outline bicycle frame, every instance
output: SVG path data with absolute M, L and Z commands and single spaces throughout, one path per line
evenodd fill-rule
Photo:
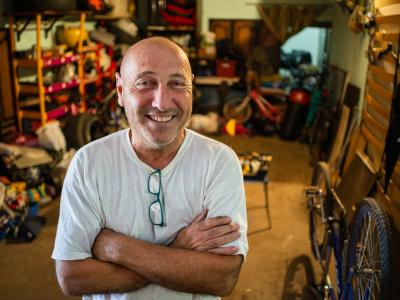
M 282 117 L 280 112 L 278 108 L 271 104 L 268 100 L 261 96 L 257 90 L 253 89 L 250 93 L 250 97 L 257 105 L 262 115 L 269 120 L 275 123 L 279 123 L 282 121 Z M 248 95 L 246 98 L 249 97 Z
M 313 186 L 306 188 L 306 195 L 310 209 L 318 209 L 323 208 L 325 202 L 329 202 L 333 204 L 335 209 L 332 210 L 332 215 L 325 215 L 325 209 L 321 209 L 321 222 L 328 225 L 326 226 L 327 234 L 327 246 L 325 260 L 320 257 L 316 257 L 322 269 L 322 281 L 320 286 L 322 289 L 323 299 L 341 299 L 344 294 L 343 274 L 344 270 L 342 269 L 343 261 L 342 250 L 343 244 L 347 238 L 347 235 L 343 237 L 343 226 L 347 231 L 346 218 L 345 220 L 346 211 L 335 191 L 332 188 L 326 195 L 328 199 L 322 200 L 323 193 L 321 188 Z M 334 255 L 335 261 L 335 266 L 338 295 L 336 296 L 332 282 L 329 273 L 329 267 L 331 263 L 332 254 Z

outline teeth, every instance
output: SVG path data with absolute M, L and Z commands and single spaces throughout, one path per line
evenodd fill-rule
M 173 115 L 167 116 L 163 116 L 149 115 L 149 118 L 154 121 L 161 122 L 166 122 L 170 121 L 173 117 Z

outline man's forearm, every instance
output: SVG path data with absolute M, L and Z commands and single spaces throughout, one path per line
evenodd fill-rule
M 83 260 L 65 261 L 56 260 L 56 270 L 58 280 L 63 292 L 68 295 L 78 295 L 104 293 L 119 293 L 133 291 L 148 285 L 148 281 L 133 271 L 122 266 L 107 262 L 103 262 L 92 258 L 88 258 Z
M 229 294 L 233 288 L 237 280 L 242 260 L 242 255 L 223 256 L 205 252 L 200 252 L 191 250 L 171 248 L 152 244 L 125 236 L 118 234 L 109 245 L 109 250 L 102 259 L 109 260 L 132 270 L 149 281 L 169 289 L 185 292 L 212 294 L 222 296 Z

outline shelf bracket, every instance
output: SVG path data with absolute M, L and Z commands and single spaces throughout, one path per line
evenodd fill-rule
M 51 19 L 50 25 L 48 25 L 45 29 L 44 27 L 45 34 L 45 38 L 49 37 L 48 36 L 48 34 L 51 30 L 55 24 L 60 18 L 61 17 L 55 17 Z
M 23 25 L 22 26 L 17 23 L 16 24 L 16 30 L 17 36 L 17 40 L 20 41 L 20 38 L 23 32 L 29 24 L 31 20 L 32 19 L 27 19 Z

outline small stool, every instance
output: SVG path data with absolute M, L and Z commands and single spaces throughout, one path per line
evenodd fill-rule
M 261 171 L 255 175 L 250 175 L 252 176 L 245 175 L 244 177 L 244 181 L 247 182 L 258 182 L 263 184 L 264 193 L 265 201 L 266 216 L 267 216 L 268 225 L 267 230 L 272 229 L 272 223 L 270 213 L 269 205 L 268 188 L 268 181 L 269 183 L 268 174 L 268 170 L 265 170 Z
M 268 230 L 272 228 L 271 216 L 270 215 L 268 193 L 268 180 L 269 163 L 272 159 L 271 154 L 260 154 L 254 151 L 247 154 L 239 155 L 238 156 L 241 163 L 244 181 L 253 182 L 258 182 L 262 183 L 264 188 L 265 202 L 265 206 L 268 223 Z

